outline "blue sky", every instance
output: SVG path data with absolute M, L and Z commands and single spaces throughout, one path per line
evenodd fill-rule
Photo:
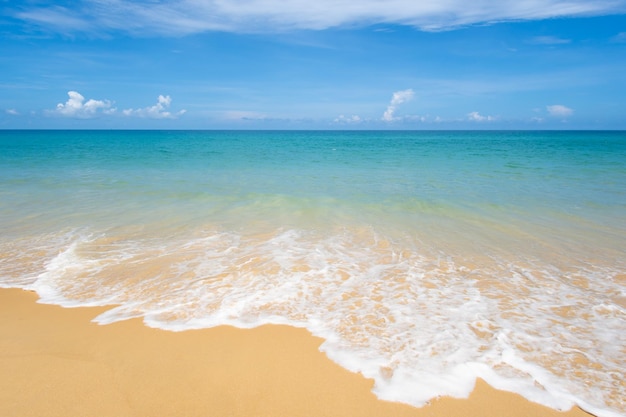
M 238 0 L 142 0 L 138 1 L 102 0 L 51 1 L 35 0 L 0 0 L 0 128 L 309 129 L 626 129 L 626 0 L 418 0 Z

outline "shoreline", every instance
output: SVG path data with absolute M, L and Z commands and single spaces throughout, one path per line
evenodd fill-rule
M 378 400 L 372 392 L 373 381 L 343 369 L 318 350 L 322 340 L 303 329 L 279 325 L 265 325 L 251 330 L 224 326 L 208 329 L 172 332 L 146 327 L 139 318 L 101 326 L 90 321 L 108 307 L 67 308 L 37 303 L 38 294 L 18 289 L 0 289 L 0 415 L 8 417 L 89 415 L 105 417 L 142 416 L 325 416 L 506 417 L 587 417 L 591 415 L 577 407 L 561 412 L 533 403 L 517 394 L 496 390 L 479 379 L 469 399 L 438 398 L 423 408 Z

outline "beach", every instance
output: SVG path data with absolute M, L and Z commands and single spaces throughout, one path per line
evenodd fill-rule
M 171 332 L 145 327 L 138 318 L 103 326 L 89 321 L 105 308 L 81 308 L 65 309 L 57 306 L 38 304 L 36 294 L 16 289 L 1 289 L 0 294 L 0 415 L 7 417 L 48 416 L 316 416 L 495 416 L 580 417 L 590 415 L 577 408 L 563 413 L 532 403 L 518 395 L 496 390 L 480 380 L 469 399 L 440 398 L 421 408 L 378 400 L 371 391 L 373 381 L 345 370 L 331 361 L 318 348 L 322 340 L 312 336 L 306 330 L 285 326 L 268 325 L 253 329 L 241 329 L 225 326 L 209 329 Z
M 96 405 L 115 405 L 114 416 L 140 409 L 138 415 L 398 415 L 405 413 L 442 413 L 446 415 L 508 415 L 513 411 L 532 416 L 537 403 L 557 412 L 577 407 L 600 417 L 624 416 L 626 321 L 626 216 L 626 135 L 622 132 L 579 132 L 69 131 L 0 131 L 0 288 L 4 294 L 4 341 L 6 384 L 2 406 L 20 409 L 0 414 L 19 415 L 37 405 L 79 406 L 91 398 Z M 57 414 L 101 415 L 106 411 L 61 411 Z M 498 411 L 493 404 L 510 404 Z
M 148 0 L 6 1 L 2 2 L 2 76 L 0 102 L 0 417 L 336 416 L 525 417 L 563 416 L 626 417 L 626 18 L 626 0 L 460 1 L 410 0 L 342 2 L 195 0 Z

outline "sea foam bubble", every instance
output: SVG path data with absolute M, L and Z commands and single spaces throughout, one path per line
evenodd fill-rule
M 599 416 L 619 416 L 624 411 L 624 359 L 626 308 L 613 300 L 624 296 L 618 268 L 585 262 L 569 262 L 566 269 L 558 262 L 516 255 L 504 256 L 502 252 L 462 251 L 430 246 L 408 236 L 389 236 L 370 227 L 344 228 L 322 233 L 318 230 L 282 229 L 253 234 L 206 229 L 165 239 L 152 236 L 78 230 L 2 243 L 2 250 L 14 258 L 0 262 L 1 285 L 36 290 L 43 302 L 69 306 L 109 305 L 113 306 L 94 320 L 102 324 L 139 317 L 149 326 L 175 331 L 229 325 L 248 328 L 270 323 L 303 327 L 324 339 L 321 349 L 336 362 L 375 381 L 374 392 L 381 398 L 419 406 L 438 396 L 468 397 L 478 376 L 494 387 L 522 394 L 533 401 L 564 411 L 575 404 Z

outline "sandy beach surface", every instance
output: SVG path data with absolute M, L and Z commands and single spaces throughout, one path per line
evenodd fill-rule
M 378 400 L 371 391 L 373 382 L 343 369 L 328 359 L 318 348 L 322 341 L 304 330 L 285 326 L 265 326 L 249 330 L 224 327 L 175 333 L 149 328 L 137 319 L 101 326 L 90 321 L 105 308 L 85 308 L 65 309 L 57 306 L 38 304 L 36 294 L 15 289 L 1 289 L 0 294 L 0 417 L 85 416 L 186 416 L 449 416 L 477 417 L 530 416 L 590 416 L 579 408 L 560 412 L 532 403 L 517 395 L 496 390 L 479 380 L 470 399 L 441 398 L 422 408 Z

